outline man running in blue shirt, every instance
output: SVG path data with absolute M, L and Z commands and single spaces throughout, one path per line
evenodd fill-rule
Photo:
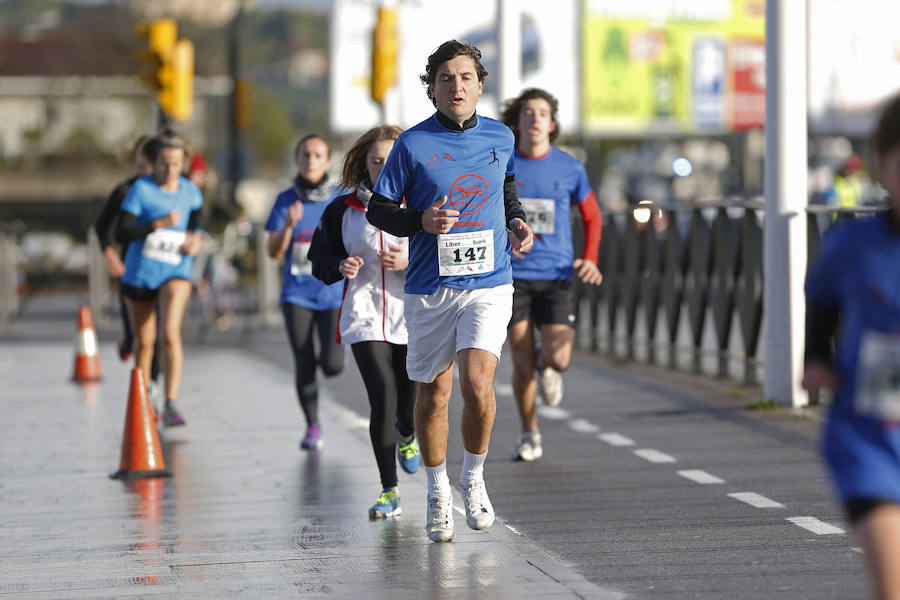
M 451 490 L 446 468 L 449 399 L 451 394 L 454 361 L 459 362 L 461 390 L 464 402 L 461 428 L 465 453 L 460 480 L 469 528 L 483 530 L 492 524 L 495 516 L 484 485 L 483 469 L 496 413 L 493 381 L 511 312 L 513 291 L 510 252 L 528 253 L 534 239 L 516 195 L 513 133 L 500 122 L 474 114 L 487 72 L 480 62 L 481 52 L 473 46 L 453 40 L 444 43 L 430 56 L 422 80 L 437 111 L 434 115 L 399 136 L 375 185 L 367 216 L 372 224 L 394 235 L 410 237 L 404 311 L 409 333 L 407 368 L 410 379 L 420 382 L 414 417 L 427 476 L 428 506 L 426 529 L 432 541 L 449 541 L 454 537 Z
M 522 433 L 512 459 L 532 461 L 543 456 L 542 437 L 539 431 L 535 399 L 539 388 L 546 405 L 555 406 L 562 400 L 563 386 L 561 372 L 567 370 L 571 362 L 575 333 L 575 316 L 572 281 L 575 274 L 587 284 L 598 284 L 603 280 L 596 264 L 601 235 L 601 216 L 583 164 L 575 158 L 551 145 L 559 134 L 558 103 L 554 96 L 542 89 L 525 89 L 517 98 L 506 103 L 501 119 L 515 132 L 518 192 L 535 235 L 534 247 L 527 257 L 515 256 L 512 260 L 514 282 L 513 315 L 508 328 L 508 336 L 513 362 L 513 387 L 522 426 Z M 572 204 L 579 208 L 585 234 L 585 247 L 581 258 L 574 259 L 569 211 Z M 535 349 L 535 326 L 540 330 L 540 350 Z

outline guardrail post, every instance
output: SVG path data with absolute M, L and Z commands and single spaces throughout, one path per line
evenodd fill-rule
M 0 331 L 7 331 L 11 330 L 18 311 L 17 275 L 16 271 L 18 251 L 15 235 L 4 231 L 0 231 Z

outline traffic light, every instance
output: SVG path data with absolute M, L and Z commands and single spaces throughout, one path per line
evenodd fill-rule
M 172 19 L 160 19 L 147 23 L 140 23 L 136 28 L 136 33 L 142 40 L 146 39 L 146 49 L 138 51 L 137 58 L 142 68 L 138 75 L 141 80 L 157 92 L 158 105 L 166 115 L 176 120 L 187 120 L 192 116 L 193 102 L 194 49 L 190 41 L 177 39 L 177 23 Z
M 167 72 L 170 54 L 177 41 L 177 27 L 175 21 L 171 19 L 160 19 L 149 23 L 141 22 L 136 26 L 135 31 L 139 39 L 145 40 L 146 47 L 137 53 L 137 59 L 142 68 L 137 76 L 152 89 L 159 91 L 163 90 L 168 75 Z
M 377 22 L 373 34 L 371 80 L 371 95 L 373 100 L 379 104 L 383 104 L 387 89 L 396 82 L 397 74 L 398 36 L 397 12 L 394 8 L 379 7 Z
M 171 77 L 168 85 L 163 89 L 167 94 L 167 106 L 161 102 L 164 112 L 175 120 L 182 121 L 190 119 L 193 111 L 194 45 L 190 40 L 179 40 L 174 47 L 171 65 Z

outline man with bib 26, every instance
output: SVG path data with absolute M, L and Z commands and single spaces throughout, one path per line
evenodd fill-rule
M 533 238 L 516 195 L 513 133 L 500 122 L 474 114 L 487 72 L 480 63 L 481 53 L 474 46 L 453 40 L 444 43 L 430 56 L 422 80 L 438 112 L 399 136 L 375 185 L 367 217 L 372 224 L 392 234 L 410 237 L 404 311 L 409 331 L 407 369 L 410 379 L 420 382 L 414 417 L 427 476 L 428 506 L 426 529 L 432 541 L 450 541 L 454 535 L 450 484 L 446 469 L 449 397 L 452 391 L 453 361 L 459 362 L 461 390 L 464 401 L 461 428 L 465 453 L 460 480 L 469 528 L 485 529 L 493 523 L 494 513 L 484 485 L 483 469 L 496 413 L 493 381 L 511 312 L 513 291 L 510 252 L 529 252 Z
M 539 388 L 546 405 L 557 406 L 563 398 L 562 372 L 571 364 L 575 334 L 573 277 L 576 273 L 586 284 L 600 284 L 602 277 L 596 264 L 601 235 L 601 216 L 583 164 L 575 158 L 551 145 L 559 134 L 558 103 L 554 96 L 542 89 L 530 88 L 506 103 L 501 118 L 516 134 L 517 185 L 522 204 L 535 235 L 534 249 L 527 257 L 514 256 L 512 260 L 514 283 L 513 315 L 507 332 L 513 361 L 513 387 L 522 425 L 521 437 L 512 456 L 514 460 L 534 461 L 543 455 L 542 438 L 539 431 L 535 399 Z M 570 219 L 570 205 L 577 206 L 581 214 L 585 236 L 583 257 L 574 260 Z M 535 326 L 540 330 L 540 350 L 535 349 Z

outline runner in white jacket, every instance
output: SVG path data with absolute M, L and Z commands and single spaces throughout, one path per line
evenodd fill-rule
M 410 381 L 406 373 L 407 329 L 403 313 L 404 288 L 408 258 L 407 239 L 394 236 L 370 225 L 365 217 L 372 187 L 401 129 L 394 126 L 384 125 L 369 130 L 356 141 L 344 159 L 340 186 L 354 192 L 336 198 L 327 207 L 313 236 L 308 255 L 313 267 L 313 275 L 328 284 L 344 279 L 344 294 L 339 313 L 337 337 L 340 343 L 350 345 L 366 387 L 370 404 L 370 435 L 383 489 L 376 502 L 369 510 L 369 518 L 392 518 L 401 513 L 396 464 L 394 456 L 395 448 L 402 468 L 410 474 L 419 467 L 420 453 L 414 434 L 413 408 L 415 399 L 415 383 Z

